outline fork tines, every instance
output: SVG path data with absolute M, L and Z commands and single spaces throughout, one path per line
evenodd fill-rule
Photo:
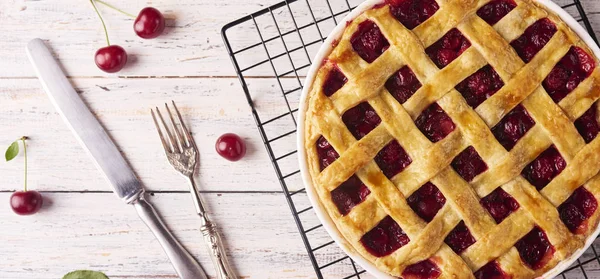
M 177 124 L 167 103 L 165 103 L 165 107 L 170 119 L 171 127 L 168 126 L 163 117 L 158 107 L 155 108 L 161 123 L 167 135 L 166 139 L 153 109 L 151 109 L 151 113 L 160 138 L 166 153 L 182 153 L 185 149 L 195 147 L 194 141 L 183 121 L 180 113 L 174 101 L 172 101 L 172 105 L 177 116 Z

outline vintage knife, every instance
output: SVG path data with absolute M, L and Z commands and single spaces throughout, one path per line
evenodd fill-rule
M 191 255 L 187 252 L 168 230 L 153 207 L 145 198 L 144 190 L 140 182 L 105 130 L 74 89 L 64 74 L 61 68 L 41 39 L 34 39 L 27 44 L 27 54 L 45 90 L 56 108 L 77 139 L 92 158 L 98 168 L 105 176 L 117 196 L 127 203 L 133 205 L 141 218 L 154 234 L 166 253 L 181 279 L 206 279 L 207 277 L 204 271 Z M 132 245 L 133 250 L 139 248 Z

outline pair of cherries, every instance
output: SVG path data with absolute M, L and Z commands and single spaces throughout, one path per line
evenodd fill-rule
M 120 71 L 127 64 L 127 53 L 124 48 L 118 45 L 111 45 L 108 36 L 105 24 L 95 4 L 100 3 L 118 11 L 133 18 L 134 16 L 114 7 L 111 5 L 99 0 L 90 0 L 100 19 L 104 28 L 108 46 L 98 49 L 95 55 L 95 62 L 98 68 L 107 73 L 114 73 Z M 144 39 L 152 39 L 157 37 L 162 34 L 165 28 L 165 19 L 160 11 L 152 7 L 146 7 L 140 11 L 134 22 L 134 30 L 137 35 Z

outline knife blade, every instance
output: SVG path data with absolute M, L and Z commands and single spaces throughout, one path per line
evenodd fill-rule
M 26 52 L 44 89 L 61 116 L 83 147 L 93 159 L 98 168 L 104 175 L 112 187 L 117 196 L 129 204 L 133 205 L 141 219 L 153 233 L 163 248 L 180 278 L 185 279 L 207 279 L 206 274 L 198 263 L 168 230 L 151 204 L 145 199 L 144 190 L 141 183 L 106 131 L 71 85 L 60 66 L 44 43 L 41 39 L 33 39 L 27 45 Z M 143 252 L 136 244 L 133 248 Z
M 103 127 L 71 85 L 61 68 L 41 39 L 34 39 L 27 46 L 27 53 L 35 71 L 50 99 L 79 142 L 92 158 L 97 167 L 104 175 L 112 187 L 115 194 L 120 198 L 129 203 L 135 200 L 143 191 L 142 185 Z

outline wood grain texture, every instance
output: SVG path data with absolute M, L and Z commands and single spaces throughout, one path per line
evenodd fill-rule
M 185 180 L 174 171 L 167 161 L 150 115 L 150 107 L 163 106 L 166 101 L 175 100 L 196 139 L 201 155 L 199 179 L 202 190 L 211 191 L 279 191 L 280 187 L 259 137 L 246 100 L 239 91 L 239 83 L 233 78 L 218 79 L 204 78 L 153 79 L 149 78 L 123 79 L 79 78 L 73 80 L 73 84 L 112 136 L 148 189 L 159 191 L 188 190 Z M 7 144 L 25 134 L 31 137 L 29 143 L 30 181 L 37 189 L 53 191 L 100 191 L 109 189 L 102 177 L 61 119 L 36 79 L 0 79 L 0 103 L 7 104 L 0 109 L 0 142 Z M 248 155 L 243 160 L 233 163 L 222 158 L 215 152 L 214 142 L 224 132 L 236 132 L 248 141 Z M 260 87 L 261 96 L 256 96 L 256 104 L 266 118 L 283 111 L 279 95 L 271 85 L 269 79 L 257 79 L 250 82 L 252 86 Z M 22 156 L 11 164 L 1 164 L 0 175 L 6 183 L 0 184 L 0 191 L 17 189 L 21 183 Z M 267 127 L 271 136 L 289 132 L 294 123 L 281 120 Z M 282 155 L 295 149 L 294 133 L 282 140 L 283 145 L 275 146 L 277 155 Z M 295 156 L 282 161 L 282 171 L 291 172 L 298 169 Z
M 160 9 L 168 19 L 166 33 L 156 40 L 144 40 L 136 37 L 133 31 L 133 20 L 100 5 L 106 21 L 112 43 L 125 47 L 132 58 L 129 65 L 119 75 L 130 76 L 234 76 L 235 74 L 227 59 L 220 33 L 221 27 L 228 22 L 277 2 L 277 0 L 185 1 L 157 0 L 150 4 Z M 105 45 L 103 31 L 97 16 L 87 1 L 70 0 L 54 1 L 36 1 L 10 0 L 0 2 L 0 21 L 2 21 L 2 30 L 10 30 L 4 34 L 0 58 L 4 66 L 0 71 L 0 76 L 19 77 L 34 75 L 24 55 L 20 55 L 29 39 L 38 36 L 47 41 L 61 60 L 68 74 L 74 76 L 106 76 L 93 65 L 93 56 L 96 50 Z M 125 10 L 134 12 L 150 3 L 140 0 L 129 1 L 123 0 L 116 0 L 111 3 Z M 258 34 L 255 27 L 249 25 L 247 29 L 233 35 L 241 42 L 252 43 L 257 40 Z M 258 24 L 266 38 L 277 34 L 273 21 L 258 19 Z M 301 20 L 298 25 L 311 21 L 306 5 L 300 1 L 294 14 Z M 294 26 L 284 9 L 275 15 L 283 24 L 279 27 L 289 30 Z M 330 12 L 324 1 L 313 1 L 313 9 L 319 14 L 326 15 Z M 338 1 L 339 5 L 332 7 L 340 12 L 346 4 L 344 1 Z M 353 0 L 349 2 L 360 3 L 360 0 Z
M 93 54 L 104 42 L 101 26 L 88 2 L 79 0 L 41 1 L 0 0 L 0 28 L 3 38 L 0 42 L 0 145 L 4 146 L 24 134 L 32 137 L 29 146 L 31 187 L 43 191 L 47 202 L 41 214 L 25 218 L 14 215 L 7 206 L 10 192 L 21 187 L 22 156 L 9 164 L 0 163 L 0 241 L 0 278 L 59 278 L 68 271 L 85 268 L 104 271 L 112 278 L 176 278 L 174 272 L 159 246 L 132 209 L 117 200 L 53 108 L 35 77 L 23 50 L 27 42 L 36 36 L 46 40 L 70 77 L 75 87 L 103 123 L 148 189 L 157 192 L 151 199 L 173 231 L 199 260 L 210 274 L 214 274 L 204 248 L 185 181 L 175 173 L 166 162 L 149 116 L 149 108 L 173 99 L 178 103 L 201 149 L 201 167 L 198 179 L 203 195 L 224 235 L 233 264 L 242 278 L 316 278 L 253 120 L 251 113 L 221 39 L 221 27 L 228 22 L 274 3 L 279 0 L 182 1 L 164 0 L 111 0 L 112 4 L 134 13 L 142 7 L 151 5 L 163 11 L 169 19 L 165 36 L 150 41 L 137 38 L 133 33 L 131 20 L 101 6 L 113 42 L 126 48 L 131 56 L 129 66 L 117 75 L 109 75 L 98 70 L 93 63 Z M 307 68 L 294 72 L 289 70 L 307 65 L 319 46 L 318 42 L 343 17 L 342 13 L 335 19 L 318 23 L 320 28 L 310 27 L 253 48 L 248 54 L 240 56 L 240 67 L 245 68 L 258 62 L 265 62 L 245 72 L 254 101 L 261 119 L 269 119 L 288 111 L 279 92 L 288 90 L 291 109 L 297 108 L 300 84 Z M 282 9 L 244 25 L 229 32 L 235 51 L 256 43 L 259 35 L 268 38 L 278 35 L 277 29 L 288 30 L 314 22 L 305 1 L 301 0 L 291 5 L 290 11 Z M 240 162 L 231 163 L 219 157 L 214 150 L 214 143 L 219 134 L 236 131 L 249 145 L 248 156 Z M 324 0 L 309 0 L 316 20 L 340 11 L 347 5 L 345 0 L 330 0 L 331 11 Z M 270 139 L 291 131 L 294 123 L 294 116 L 287 116 L 264 127 Z M 589 250 L 580 260 L 586 264 L 587 278 L 600 278 L 600 261 L 593 260 L 595 250 Z M 345 256 L 334 244 L 316 252 L 318 263 L 322 265 Z M 349 260 L 345 260 L 323 270 L 325 278 L 342 278 L 350 274 Z M 295 133 L 273 143 L 276 157 L 295 150 Z M 582 0 L 594 27 L 600 31 L 600 1 Z M 330 241 L 325 231 L 320 228 L 310 232 L 311 246 L 316 247 Z M 279 162 L 285 175 L 297 170 L 296 156 L 292 155 Z M 311 210 L 300 215 L 303 227 L 310 228 L 320 224 Z M 310 206 L 305 195 L 299 194 L 293 197 L 298 211 Z M 272 66 L 266 59 L 299 47 L 302 42 L 315 44 L 274 59 Z M 286 182 L 292 190 L 303 188 L 296 174 Z M 568 278 L 585 278 L 580 269 L 570 271 Z M 280 83 L 270 77 L 285 74 Z M 352 6 L 361 0 L 348 0 Z M 555 1 L 561 5 L 570 1 Z
M 5 244 L 0 246 L 1 263 L 0 278 L 20 278 L 55 279 L 75 268 L 89 268 L 103 271 L 111 278 L 176 278 L 174 272 L 160 247 L 150 232 L 138 218 L 133 208 L 120 202 L 111 194 L 45 193 L 47 204 L 38 215 L 25 218 L 13 214 L 5 203 L 0 209 L 0 238 Z M 213 218 L 220 228 L 234 267 L 242 278 L 312 278 L 312 271 L 304 247 L 299 240 L 295 225 L 287 214 L 264 214 L 268 212 L 279 212 L 286 206 L 281 194 L 229 194 L 204 194 Z M 150 199 L 174 233 L 205 268 L 210 277 L 214 275 L 207 252 L 203 244 L 199 230 L 200 222 L 193 209 L 190 195 L 186 193 L 174 194 L 156 194 Z M 335 247 L 318 255 L 323 263 L 334 260 L 341 256 L 340 249 Z M 338 268 L 327 271 L 331 278 L 344 277 L 344 269 Z M 315 231 L 317 240 L 326 242 L 327 236 L 324 231 Z M 0 200 L 6 200 L 10 194 L 2 193 Z M 313 215 L 307 222 L 318 222 Z

